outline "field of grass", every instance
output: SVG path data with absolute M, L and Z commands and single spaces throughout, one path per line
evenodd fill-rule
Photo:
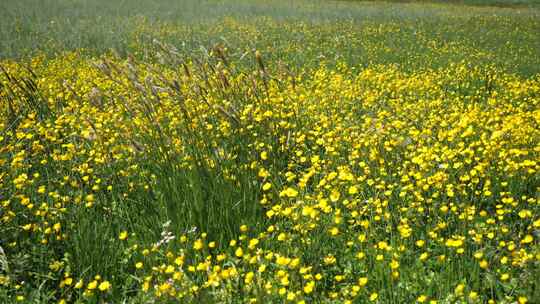
M 0 303 L 540 303 L 540 10 L 536 1 L 366 2 L 362 1 L 162 0 L 24 0 L 0 2 Z

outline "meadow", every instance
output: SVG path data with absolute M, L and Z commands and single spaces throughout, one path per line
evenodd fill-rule
M 536 1 L 489 1 L 485 0 L 404 2 L 235 0 L 228 1 L 158 0 L 107 1 L 103 0 L 0 1 L 0 303 L 510 303 L 540 303 L 540 4 Z

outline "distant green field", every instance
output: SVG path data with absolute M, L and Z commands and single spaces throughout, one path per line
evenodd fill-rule
M 411 0 L 351 0 L 346 0 L 344 1 L 371 2 L 383 2 L 406 3 L 410 3 L 414 2 L 419 3 L 430 3 L 451 4 L 460 5 L 483 6 L 506 7 L 512 7 L 516 8 L 523 7 L 533 7 L 539 5 L 540 1 L 536 0 L 421 0 L 417 1 Z
M 68 50 L 82 49 L 89 54 L 98 54 L 113 49 L 123 54 L 134 53 L 143 56 L 153 38 L 174 45 L 182 52 L 190 53 L 217 43 L 224 44 L 234 53 L 241 54 L 250 49 L 259 49 L 274 58 L 293 63 L 314 65 L 323 57 L 327 61 L 338 59 L 357 64 L 394 63 L 404 67 L 435 67 L 466 59 L 473 62 L 493 64 L 528 76 L 540 70 L 540 10 L 533 8 L 515 9 L 422 3 L 355 2 L 341 1 L 249 1 L 245 0 L 227 1 L 173 1 L 167 0 L 161 1 L 47 0 L 42 1 L 23 0 L 19 1 L 2 1 L 0 25 L 0 58 L 15 58 L 43 53 L 51 55 Z
M 540 10 L 539 1 L 466 0 L 452 1 L 198 0 L 0 0 L 0 304 L 22 303 L 93 304 L 124 303 L 159 304 L 182 303 L 389 304 L 416 303 L 443 304 L 540 304 Z

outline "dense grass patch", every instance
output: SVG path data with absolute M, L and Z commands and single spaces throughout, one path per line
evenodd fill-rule
M 259 303 L 535 303 L 540 299 L 539 194 L 540 91 L 539 12 L 535 7 L 503 8 L 421 3 L 363 3 L 316 1 L 48 1 L 1 2 L 0 35 L 0 225 L 0 302 L 34 303 Z

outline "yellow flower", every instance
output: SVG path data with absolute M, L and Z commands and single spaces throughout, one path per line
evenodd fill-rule
M 480 260 L 479 266 L 483 269 L 487 269 L 489 265 L 487 261 L 486 260 L 482 260 L 481 262 Z
M 366 277 L 362 277 L 358 279 L 358 285 L 362 287 L 366 285 L 368 282 L 368 278 Z
M 298 195 L 298 191 L 293 188 L 289 187 L 280 193 L 280 196 L 285 196 L 291 198 L 293 198 L 297 196 Z
M 238 247 L 235 252 L 235 255 L 240 258 L 241 257 L 243 256 L 243 249 L 240 247 Z
M 315 286 L 315 282 L 313 281 L 309 281 L 304 287 L 303 289 L 304 293 L 309 294 L 313 292 Z
M 254 273 L 252 272 L 248 272 L 245 276 L 244 280 L 245 284 L 249 284 L 253 281 L 254 275 Z
M 292 292 L 288 292 L 287 295 L 287 300 L 292 301 L 295 299 L 296 295 Z
M 324 260 L 325 264 L 330 265 L 335 263 L 336 262 L 336 258 L 332 255 L 329 255 L 324 258 Z
M 201 239 L 197 239 L 194 243 L 193 245 L 193 249 L 197 250 L 201 250 L 203 248 L 203 244 L 204 245 L 202 240 Z
M 377 300 L 378 296 L 378 294 L 374 292 L 374 293 L 371 294 L 369 298 L 371 300 L 369 301 L 373 301 Z
M 123 240 L 127 239 L 128 235 L 128 232 L 126 231 L 122 231 L 119 235 L 119 240 Z
M 99 288 L 100 291 L 106 291 L 110 289 L 111 285 L 108 281 L 104 281 L 100 283 L 98 288 Z
M 60 223 L 56 223 L 53 225 L 53 229 L 57 232 L 59 232 L 61 228 L 61 224 Z
M 446 242 L 446 246 L 451 247 L 461 247 L 463 245 L 463 241 L 460 239 L 448 239 Z
M 165 292 L 171 288 L 171 285 L 167 282 L 165 282 L 158 286 L 159 291 L 164 292 Z
M 458 294 L 458 296 L 463 294 L 463 291 L 465 287 L 463 284 L 458 284 L 460 285 L 457 285 L 454 291 L 457 296 Z
M 525 236 L 521 241 L 522 244 L 528 244 L 532 242 L 533 240 L 533 236 L 529 234 Z
M 290 258 L 285 257 L 281 256 L 277 256 L 276 258 L 276 262 L 279 266 L 280 265 L 284 266 L 289 264 L 290 262 Z
M 339 200 L 340 196 L 340 192 L 334 189 L 334 191 L 333 189 L 330 195 L 330 200 L 333 202 L 337 202 Z
M 389 249 L 389 247 L 388 243 L 384 241 L 379 241 L 377 245 L 379 249 L 384 250 Z
M 98 285 L 97 281 L 95 280 L 94 280 L 90 282 L 87 287 L 88 290 L 94 290 Z

